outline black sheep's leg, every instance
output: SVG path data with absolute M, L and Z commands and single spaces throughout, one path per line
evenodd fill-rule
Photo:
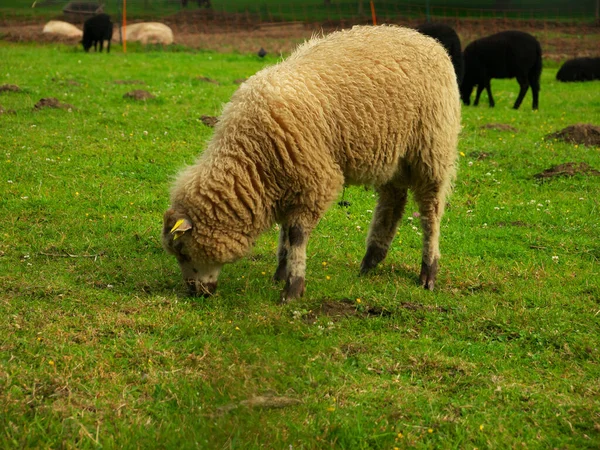
M 517 78 L 520 88 L 519 94 L 517 98 L 513 107 L 513 109 L 518 109 L 520 106 L 524 98 L 529 87 L 529 83 L 526 77 L 519 76 Z
M 100 48 L 100 52 L 104 51 L 103 50 L 104 40 L 102 39 L 100 39 L 100 46 L 99 44 Z
M 489 105 L 490 107 L 494 107 L 495 105 L 495 101 L 494 101 L 491 89 L 491 80 L 488 80 L 485 86 L 486 91 L 488 95 Z
M 109 39 L 107 45 L 107 53 L 110 53 L 111 39 Z
M 484 88 L 484 86 L 483 84 L 479 84 L 477 87 L 476 95 L 475 100 L 473 104 L 474 106 L 478 106 L 479 102 L 480 96 Z
M 537 110 L 538 108 L 538 103 L 540 87 L 539 78 L 532 76 L 530 80 L 530 82 L 532 93 L 533 98 L 532 109 Z
M 407 200 L 407 187 L 398 188 L 394 187 L 391 183 L 378 188 L 379 198 L 371 223 L 367 241 L 367 249 L 362 261 L 360 271 L 361 275 L 365 274 L 377 266 L 386 256 L 397 229 L 397 225 L 403 214 Z

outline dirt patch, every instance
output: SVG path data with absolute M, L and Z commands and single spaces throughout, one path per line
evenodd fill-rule
M 563 164 L 557 165 L 545 170 L 542 172 L 534 175 L 535 178 L 540 179 L 545 179 L 564 176 L 571 177 L 578 174 L 594 176 L 600 176 L 600 171 L 594 169 L 586 163 L 581 163 L 569 162 Z
M 234 403 L 219 407 L 216 411 L 220 414 L 223 414 L 238 408 L 238 407 L 243 406 L 248 408 L 271 409 L 279 409 L 297 405 L 302 403 L 300 400 L 288 397 L 283 397 L 268 395 L 258 396 L 252 397 L 246 400 L 243 400 L 238 403 Z
M 40 110 L 46 108 L 62 109 L 69 110 L 75 110 L 76 108 L 72 105 L 65 103 L 60 102 L 58 99 L 51 97 L 49 98 L 43 98 L 38 101 L 34 106 L 34 110 Z
M 246 81 L 248 79 L 244 78 L 239 78 L 241 79 L 235 79 L 233 82 L 234 84 L 239 85 Z
M 113 81 L 114 84 L 123 85 L 143 85 L 147 84 L 143 81 L 141 80 L 117 80 Z
M 202 115 L 199 119 L 203 122 L 202 123 L 209 127 L 214 127 L 218 122 L 218 118 L 213 116 Z
M 213 84 L 218 85 L 220 85 L 220 83 L 216 80 L 203 76 L 199 76 L 194 78 L 195 80 Z
M 549 140 L 556 139 L 571 143 L 589 146 L 600 146 L 600 127 L 590 124 L 576 124 L 567 127 L 557 132 L 545 136 L 545 139 Z
M 498 123 L 490 123 L 488 124 L 483 125 L 479 128 L 484 129 L 490 129 L 494 130 L 503 131 L 518 132 L 518 130 L 514 127 L 510 125 L 506 124 Z
M 5 85 L 0 85 L 0 92 L 20 92 L 21 90 L 17 85 L 7 84 L 3 84 Z
M 155 98 L 155 96 L 147 91 L 143 90 L 135 90 L 128 92 L 123 95 L 123 98 L 130 99 L 132 99 L 140 101 L 144 101 Z

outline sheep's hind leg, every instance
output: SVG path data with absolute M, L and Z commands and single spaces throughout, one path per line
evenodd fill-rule
M 279 241 L 277 253 L 278 261 L 278 265 L 273 277 L 274 281 L 284 281 L 287 277 L 287 261 L 289 250 L 289 230 L 287 224 L 283 223 L 280 226 Z
M 520 88 L 519 94 L 517 98 L 513 107 L 513 109 L 519 109 L 520 106 L 524 98 L 529 87 L 529 82 L 526 77 L 517 77 L 517 80 L 519 84 Z
M 420 275 L 420 282 L 422 287 L 433 291 L 438 270 L 438 262 L 440 257 L 439 244 L 441 218 L 443 214 L 446 200 L 445 198 L 446 192 L 438 183 L 430 185 L 415 192 L 415 198 L 419 206 L 421 217 L 421 223 L 423 231 L 423 240 L 422 259 Z
M 371 224 L 367 240 L 367 247 L 365 255 L 361 263 L 360 274 L 365 274 L 378 265 L 386 256 L 397 229 L 397 225 L 403 214 L 407 199 L 407 188 L 399 188 L 389 184 L 378 188 L 379 196 L 378 201 Z

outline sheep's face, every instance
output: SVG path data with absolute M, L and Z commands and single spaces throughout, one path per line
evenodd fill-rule
M 219 274 L 223 264 L 214 262 L 208 260 L 205 249 L 195 240 L 193 225 L 190 218 L 171 209 L 165 213 L 162 237 L 163 245 L 167 252 L 175 256 L 181 269 L 184 281 L 188 287 L 189 295 L 206 297 L 215 293 Z

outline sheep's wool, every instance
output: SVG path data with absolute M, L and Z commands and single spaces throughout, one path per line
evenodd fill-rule
M 446 197 L 455 174 L 460 116 L 459 93 L 452 63 L 442 46 L 433 39 L 410 29 L 393 26 L 362 26 L 312 39 L 303 44 L 287 59 L 254 75 L 241 85 L 223 111 L 213 137 L 195 165 L 184 170 L 175 182 L 171 195 L 172 209 L 187 215 L 194 225 L 188 250 L 190 259 L 222 263 L 230 262 L 244 255 L 259 234 L 276 222 L 298 222 L 309 231 L 346 184 L 365 184 L 379 187 L 389 184 L 404 186 L 422 194 L 435 183 L 438 198 Z M 442 215 L 444 201 L 436 214 Z

